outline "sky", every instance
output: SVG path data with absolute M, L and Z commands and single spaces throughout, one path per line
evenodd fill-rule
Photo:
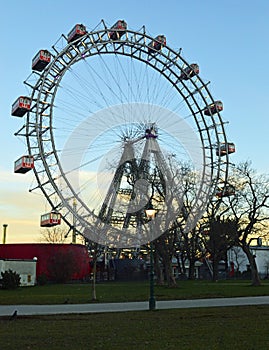
M 87 0 L 76 2 L 68 0 L 48 0 L 44 2 L 33 0 L 11 0 L 1 5 L 0 19 L 1 41 L 0 70 L 1 74 L 0 91 L 0 109 L 2 124 L 1 130 L 0 197 L 0 225 L 8 224 L 6 243 L 38 242 L 41 236 L 39 222 L 41 213 L 45 212 L 48 208 L 45 198 L 39 193 L 28 192 L 34 180 L 32 172 L 22 175 L 13 173 L 14 161 L 25 153 L 25 145 L 14 134 L 22 125 L 20 118 L 12 117 L 10 112 L 12 104 L 18 96 L 26 94 L 23 82 L 31 73 L 31 60 L 39 49 L 51 47 L 63 33 L 67 34 L 74 24 L 81 23 L 92 29 L 103 19 L 111 26 L 117 19 L 125 19 L 130 29 L 139 30 L 144 24 L 149 35 L 165 34 L 168 46 L 174 49 L 182 48 L 182 56 L 189 62 L 199 62 L 201 78 L 210 81 L 209 89 L 214 98 L 222 100 L 224 104 L 223 120 L 227 121 L 226 130 L 229 140 L 236 144 L 236 152 L 233 156 L 233 162 L 251 161 L 254 169 L 261 173 L 269 173 L 268 153 L 269 145 L 269 126 L 267 106 L 269 91 L 269 71 L 266 67 L 269 61 L 269 26 L 268 22 L 269 4 L 268 0 L 228 0 L 224 1 L 196 0 L 189 2 L 178 0 L 169 0 L 103 1 L 99 2 Z

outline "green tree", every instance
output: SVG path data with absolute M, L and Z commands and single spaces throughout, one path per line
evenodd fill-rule
M 2 282 L 1 280 L 2 288 L 3 289 L 15 289 L 19 287 L 20 285 L 20 275 L 14 271 L 13 272 L 10 268 L 9 270 L 2 272 L 1 271 Z

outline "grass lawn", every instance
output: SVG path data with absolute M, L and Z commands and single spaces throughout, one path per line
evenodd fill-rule
M 269 295 L 269 281 L 263 281 L 262 285 L 258 287 L 252 287 L 250 281 L 220 281 L 216 283 L 208 281 L 183 281 L 178 283 L 178 288 L 168 288 L 165 286 L 155 286 L 155 292 L 156 300 L 191 299 L 204 298 L 250 296 Z M 91 288 L 91 284 L 64 284 L 60 285 L 48 284 L 44 286 L 24 287 L 14 290 L 0 290 L 0 305 L 23 304 L 63 304 L 67 299 L 69 303 L 87 303 L 92 302 Z M 143 301 L 148 300 L 149 294 L 149 282 L 107 282 L 97 284 L 97 302 L 114 302 Z
M 0 318 L 0 350 L 58 350 L 108 349 L 115 350 L 120 349 L 159 350 L 174 349 L 189 350 L 204 349 L 211 350 L 215 349 L 220 350 L 230 349 L 239 350 L 265 350 L 269 349 L 269 334 L 268 330 L 269 306 L 251 306 L 163 310 L 113 313 L 60 315 L 48 316 L 18 316 L 16 320 L 10 321 L 8 316 Z M 221 281 L 214 283 L 207 281 L 181 281 L 176 288 L 168 288 L 164 286 L 155 286 L 155 295 L 158 300 L 246 296 L 269 295 L 269 282 L 264 281 L 261 287 L 252 287 L 249 281 Z M 50 304 L 63 303 L 67 298 L 69 303 L 86 303 L 91 302 L 91 284 L 73 284 L 57 285 L 49 284 L 44 286 L 24 287 L 14 290 L 0 290 L 0 304 Z M 120 302 L 148 300 L 149 292 L 149 282 L 108 282 L 97 284 L 97 292 L 98 302 Z
M 211 350 L 215 349 L 220 350 L 230 349 L 239 350 L 269 350 L 269 335 L 268 330 L 269 306 L 246 306 L 240 307 L 162 310 L 118 313 L 88 314 L 59 315 L 55 316 L 36 316 L 18 317 L 17 320 L 11 321 L 7 318 L 0 319 L 0 350 L 24 350 L 28 349 L 35 350 L 58 350 L 108 349 L 115 350 L 119 349 L 160 350 L 172 349 L 191 350 Z

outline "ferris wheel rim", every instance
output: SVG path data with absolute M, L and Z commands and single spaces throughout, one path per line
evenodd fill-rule
M 84 59 L 97 55 L 108 54 L 117 54 L 131 57 L 147 64 L 158 71 L 177 88 L 170 78 L 165 75 L 165 71 L 177 75 L 171 69 L 176 66 L 179 73 L 184 69 L 177 64 L 179 60 L 185 64 L 189 65 L 186 60 L 182 58 L 180 54 L 167 46 L 165 47 L 166 53 L 161 51 L 151 57 L 152 61 L 147 61 L 140 55 L 135 57 L 133 50 L 129 54 L 126 52 L 118 52 L 117 44 L 123 47 L 135 47 L 137 51 L 143 51 L 146 55 L 146 50 L 148 47 L 148 42 L 155 39 L 144 32 L 137 32 L 126 29 L 126 35 L 116 42 L 109 39 L 92 44 L 94 36 L 101 38 L 108 35 L 109 28 L 105 28 L 94 32 L 87 33 L 84 37 L 66 45 L 63 50 L 55 55 L 54 60 L 50 65 L 40 76 L 37 83 L 34 87 L 32 93 L 32 101 L 36 100 L 36 124 L 38 125 L 40 114 L 40 110 L 48 110 L 43 108 L 51 94 L 52 96 L 51 102 L 50 125 L 51 141 L 53 146 L 52 150 L 59 167 L 61 166 L 55 146 L 52 130 L 52 126 L 53 102 L 57 93 L 58 87 L 67 70 L 73 65 Z M 192 92 L 184 81 L 180 81 L 189 95 L 186 97 L 179 88 L 178 91 L 188 106 L 196 123 L 198 132 L 201 140 L 205 139 L 202 133 L 207 133 L 211 148 L 211 153 L 214 153 L 214 146 L 210 141 L 210 136 L 208 132 L 209 127 L 220 128 L 220 132 L 216 131 L 216 135 L 221 134 L 224 138 L 224 142 L 227 142 L 226 136 L 222 119 L 218 112 L 214 117 L 210 115 L 211 124 L 205 127 L 205 131 L 201 129 L 199 124 L 196 119 L 196 113 L 193 109 L 188 99 L 192 98 L 195 104 L 196 100 L 192 97 L 195 93 L 199 93 L 205 101 L 204 95 L 200 93 L 203 88 L 210 99 L 210 103 L 215 102 L 206 85 L 202 80 L 198 74 L 195 78 L 200 82 L 200 86 L 193 82 L 195 88 Z M 54 92 L 48 95 L 41 90 L 44 85 L 47 90 L 47 78 L 51 78 L 52 75 L 57 74 L 57 65 L 68 53 L 73 59 L 63 68 L 63 74 L 57 77 L 56 82 L 53 83 L 55 87 Z M 42 141 L 42 134 L 36 132 L 39 151 L 38 157 L 40 157 L 45 168 L 48 178 L 56 193 L 58 189 L 50 172 L 50 170 L 46 162 L 46 155 L 43 148 Z M 214 164 L 217 169 L 217 178 L 216 183 L 212 185 L 217 187 L 221 171 L 224 175 L 224 182 L 227 181 L 228 171 L 228 154 L 225 154 L 225 161 L 219 157 L 219 161 Z M 97 51 L 87 56 L 83 55 L 79 50 L 82 41 L 85 49 L 85 40 L 89 40 L 92 45 L 87 52 L 94 46 Z M 27 134 L 27 143 L 30 155 L 33 153 L 31 144 L 32 138 L 29 136 L 31 131 L 31 111 L 27 115 L 27 127 L 29 128 Z M 48 194 L 44 190 L 42 182 L 39 178 L 38 172 L 34 169 L 35 175 L 41 189 L 52 206 L 54 205 Z M 207 125 L 202 111 L 197 103 L 198 112 L 204 123 L 203 125 Z M 140 47 L 135 46 L 137 42 L 129 40 L 129 36 L 136 37 Z M 106 48 L 110 46 L 115 48 L 109 52 Z M 100 45 L 105 51 L 98 50 Z M 162 70 L 157 64 L 162 64 Z M 217 117 L 219 123 L 214 123 Z M 159 57 L 167 61 L 162 62 Z M 73 211 L 70 205 L 68 210 Z M 205 103 L 204 108 L 210 104 Z M 39 103 L 41 103 L 41 107 L 39 109 Z M 222 170 L 222 165 L 225 170 Z

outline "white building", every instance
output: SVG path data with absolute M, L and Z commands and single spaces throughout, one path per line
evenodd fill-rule
M 241 273 L 248 270 L 249 266 L 249 263 L 246 255 L 243 251 L 241 247 L 232 247 L 227 253 L 227 259 L 229 271 L 232 271 L 232 266 L 234 263 L 234 271 L 240 271 Z M 259 274 L 261 278 L 269 277 L 269 246 L 251 246 L 251 250 L 255 257 L 258 270 Z
M 36 283 L 36 268 L 37 260 L 35 257 L 33 260 L 23 259 L 0 259 L 0 274 L 6 271 L 11 270 L 15 272 L 20 275 L 20 285 L 23 286 L 34 286 Z

